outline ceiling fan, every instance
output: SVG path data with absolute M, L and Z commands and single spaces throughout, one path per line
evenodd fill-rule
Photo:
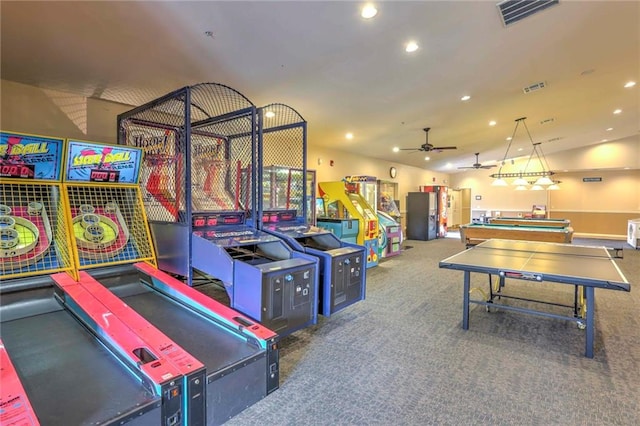
M 418 151 L 422 151 L 427 152 L 434 151 L 438 152 L 442 150 L 458 149 L 456 148 L 458 147 L 454 146 L 436 147 L 429 143 L 428 140 L 428 133 L 430 129 L 429 127 L 422 129 L 425 131 L 426 135 L 426 142 L 423 144 L 418 148 L 411 148 L 399 149 L 401 150 Z
M 483 165 L 479 162 L 479 158 L 478 160 L 479 153 L 475 153 L 476 158 L 476 162 L 471 166 L 465 167 L 458 167 L 458 169 L 488 169 L 498 166 L 496 165 Z

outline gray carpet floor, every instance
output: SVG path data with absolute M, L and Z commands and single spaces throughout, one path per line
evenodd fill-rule
M 594 360 L 584 357 L 585 336 L 575 323 L 505 311 L 486 311 L 483 306 L 471 305 L 470 330 L 461 330 L 463 272 L 437 268 L 439 261 L 464 249 L 463 244 L 457 239 L 441 239 L 427 242 L 406 240 L 403 255 L 385 260 L 376 268 L 368 270 L 366 299 L 328 318 L 321 317 L 318 325 L 300 331 L 282 340 L 281 349 L 281 384 L 278 390 L 229 421 L 227 425 L 516 425 L 640 425 L 640 252 L 629 248 L 617 263 L 632 285 L 631 293 L 596 289 L 596 344 Z M 571 304 L 573 286 L 543 283 L 544 300 Z M 519 294 L 540 296 L 540 284 L 508 281 L 506 290 Z M 472 286 L 487 288 L 487 277 L 472 274 Z M 597 241 L 575 239 L 577 244 L 601 244 Z

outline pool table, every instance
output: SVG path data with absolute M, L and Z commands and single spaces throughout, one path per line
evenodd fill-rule
M 542 219 L 530 218 L 508 217 L 496 217 L 488 219 L 490 224 L 504 225 L 523 226 L 534 226 L 555 227 L 564 228 L 570 226 L 570 220 L 566 219 Z
M 562 243 L 571 243 L 573 235 L 573 228 L 569 227 L 562 228 L 550 226 L 533 226 L 489 224 L 478 224 L 473 223 L 460 226 L 460 233 L 461 241 L 468 246 L 471 246 L 492 238 L 515 240 L 536 241 Z

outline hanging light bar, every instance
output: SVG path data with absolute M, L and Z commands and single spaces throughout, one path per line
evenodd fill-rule
M 500 167 L 497 173 L 489 176 L 495 179 L 492 186 L 507 186 L 506 178 L 517 178 L 511 183 L 517 186 L 516 190 L 524 190 L 529 183 L 526 178 L 538 178 L 535 182 L 534 187 L 530 188 L 533 190 L 540 190 L 544 186 L 554 185 L 554 182 L 549 178 L 555 173 L 549 169 L 548 164 L 540 146 L 540 143 L 534 143 L 527 126 L 525 122 L 526 117 L 522 117 L 515 120 L 516 122 L 512 137 L 510 139 Z M 515 173 L 503 173 L 502 169 L 505 164 L 512 143 L 515 137 L 518 127 L 521 122 L 525 128 L 533 148 L 528 160 L 525 166 L 524 171 Z M 534 154 L 540 163 L 542 170 L 533 172 L 526 172 Z

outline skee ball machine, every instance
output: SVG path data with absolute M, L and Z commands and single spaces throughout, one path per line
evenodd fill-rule
M 156 261 L 138 183 L 142 152 L 139 148 L 69 140 L 64 180 L 73 227 L 73 246 L 81 270 L 79 283 L 93 294 L 121 320 L 135 330 L 141 321 L 148 321 L 176 343 L 162 345 L 160 352 L 167 353 L 185 375 L 185 423 L 191 426 L 221 424 L 278 387 L 278 363 L 277 336 L 272 332 L 198 292 L 155 268 Z M 187 350 L 190 356 L 178 355 L 177 345 Z M 196 364 L 201 367 L 195 372 L 190 371 L 188 367 Z
M 146 209 L 158 252 L 160 269 L 183 277 L 187 284 L 193 285 L 194 270 L 222 281 L 230 300 L 231 307 L 245 314 L 281 335 L 286 335 L 317 322 L 317 258 L 293 251 L 279 238 L 257 229 L 257 209 L 254 205 L 257 189 L 257 143 L 262 131 L 255 106 L 243 95 L 229 87 L 213 83 L 204 83 L 183 88 L 118 116 L 119 144 L 143 147 L 145 154 L 142 182 Z M 197 286 L 202 293 L 208 290 L 203 286 Z
M 322 182 L 318 183 L 319 195 L 324 199 L 325 210 L 334 212 L 332 217 L 328 219 L 318 219 L 318 226 L 331 228 L 338 225 L 338 231 L 343 230 L 350 220 L 358 219 L 358 226 L 357 243 L 365 247 L 366 268 L 377 266 L 379 262 L 378 247 L 378 220 L 374 210 L 360 194 L 354 185 L 344 181 L 335 181 L 333 182 Z
M 60 139 L 0 132 L 0 145 L 0 259 L 1 283 L 0 316 L 1 320 L 0 349 L 0 423 L 10 425 L 67 425 L 86 424 L 119 425 L 126 423 L 138 425 L 183 425 L 184 402 L 182 377 L 175 364 L 163 357 L 134 331 L 123 324 L 97 299 L 76 282 L 75 258 L 71 249 L 72 229 L 66 210 L 66 194 L 60 182 L 64 141 Z
M 319 259 L 319 292 L 320 312 L 327 317 L 358 301 L 365 299 L 365 270 L 364 247 L 342 241 L 329 231 L 314 226 L 308 222 L 310 206 L 307 181 L 306 142 L 306 121 L 292 108 L 283 104 L 272 104 L 260 109 L 260 113 L 264 120 L 262 137 L 259 149 L 261 170 L 259 172 L 260 180 L 258 185 L 259 197 L 258 216 L 261 228 L 285 241 L 295 251 L 306 253 Z
M 376 177 L 363 175 L 353 175 L 345 177 L 345 181 L 356 191 L 360 194 L 375 211 L 378 220 L 379 228 L 378 239 L 379 243 L 378 248 L 381 257 L 390 257 L 398 255 L 401 253 L 400 245 L 402 241 L 402 231 L 399 223 L 395 221 L 392 217 L 378 208 L 379 204 L 378 195 L 378 181 Z

